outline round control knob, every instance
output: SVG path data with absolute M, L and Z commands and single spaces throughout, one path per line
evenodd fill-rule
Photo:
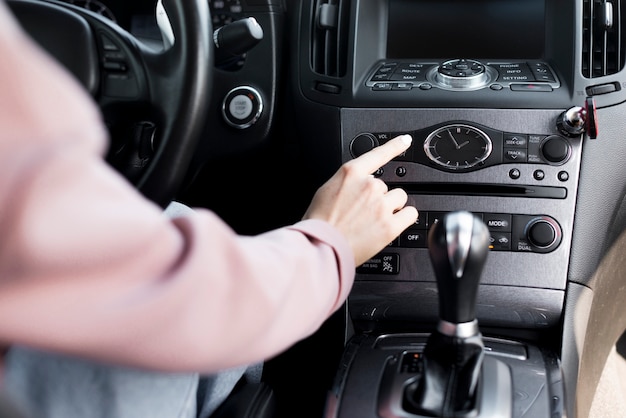
M 350 146 L 350 151 L 353 157 L 355 158 L 360 156 L 371 150 L 379 145 L 377 138 L 373 134 L 369 133 L 363 133 L 358 135 L 351 141 Z
M 563 164 L 568 160 L 571 154 L 571 144 L 564 138 L 557 135 L 553 135 L 546 138 L 541 145 L 541 152 L 543 156 L 548 162 L 556 164 Z
M 561 238 L 561 229 L 557 222 L 553 219 L 547 216 L 540 216 L 529 221 L 525 229 L 527 240 L 535 252 L 548 252 L 554 250 L 560 244 Z
M 233 89 L 228 93 L 224 99 L 222 106 L 222 112 L 225 122 L 236 129 L 244 129 L 249 127 L 256 123 L 263 111 L 263 102 L 260 93 L 254 88 L 247 86 L 241 86 Z
M 455 89 L 474 89 L 483 87 L 490 81 L 490 77 L 484 64 L 474 60 L 462 59 L 455 59 L 443 63 L 439 66 L 435 76 L 437 83 L 445 87 Z

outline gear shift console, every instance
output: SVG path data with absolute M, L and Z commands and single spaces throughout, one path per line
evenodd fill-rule
M 346 347 L 329 400 L 326 418 L 421 418 L 432 417 L 455 418 L 494 418 L 563 417 L 563 391 L 562 376 L 557 357 L 548 350 L 542 350 L 531 344 L 507 340 L 493 336 L 482 337 L 475 314 L 475 310 L 480 278 L 489 250 L 490 235 L 485 224 L 479 218 L 468 212 L 450 212 L 431 228 L 428 237 L 429 252 L 437 283 L 439 302 L 439 322 L 436 330 L 430 334 L 420 332 L 368 333 L 356 334 Z M 415 303 L 421 302 L 417 295 Z
M 485 390 L 485 383 L 480 379 L 483 368 L 484 346 L 475 315 L 476 297 L 481 274 L 488 252 L 490 234 L 485 224 L 470 212 L 450 212 L 431 229 L 428 238 L 430 256 L 437 280 L 439 299 L 439 321 L 437 330 L 430 335 L 421 358 L 421 375 L 406 387 L 403 400 L 403 410 L 417 416 L 438 417 L 478 417 L 494 415 L 482 415 L 480 389 Z M 504 412 L 511 416 L 509 406 L 508 411 L 498 411 L 497 416 Z

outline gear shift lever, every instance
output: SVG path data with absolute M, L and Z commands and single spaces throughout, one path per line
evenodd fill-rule
M 446 215 L 442 221 L 433 226 L 429 234 L 429 253 L 436 276 L 439 295 L 439 304 L 440 328 L 445 326 L 447 333 L 454 332 L 454 328 L 463 326 L 469 332 L 470 325 L 475 319 L 475 307 L 477 291 L 481 274 L 488 251 L 489 239 L 489 232 L 485 224 L 469 212 L 453 212 Z
M 475 316 L 475 307 L 477 291 L 480 277 L 488 251 L 489 233 L 485 224 L 469 212 L 451 212 L 431 228 L 428 239 L 430 256 L 436 276 L 439 295 L 439 323 L 436 331 L 429 337 L 423 356 L 423 373 L 419 379 L 407 387 L 404 405 L 405 409 L 419 415 L 435 417 L 448 417 L 467 416 L 476 410 L 476 395 L 480 373 L 484 355 L 484 347 Z

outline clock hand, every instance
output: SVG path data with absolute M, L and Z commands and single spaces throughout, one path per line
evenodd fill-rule
M 468 140 L 464 142 L 458 145 L 457 144 L 457 149 L 459 149 L 470 143 L 470 141 Z
M 447 132 L 452 140 L 457 150 L 461 148 L 460 147 L 458 143 L 452 134 L 450 130 L 447 130 Z

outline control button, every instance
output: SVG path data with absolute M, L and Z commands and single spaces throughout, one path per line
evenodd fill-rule
M 511 225 L 512 215 L 508 214 L 485 213 L 483 216 L 483 221 L 487 226 L 490 231 L 509 232 L 511 231 Z
M 395 275 L 399 273 L 400 261 L 400 256 L 396 253 L 381 253 L 367 261 L 357 268 L 355 272 L 362 274 L 384 274 Z
M 393 83 L 392 86 L 392 90 L 411 90 L 413 86 L 413 84 L 411 83 L 405 83 L 399 82 L 401 83 Z
M 569 176 L 568 172 L 564 171 L 560 171 L 557 176 L 558 180 L 562 182 L 565 182 L 569 180 Z
M 403 177 L 407 174 L 407 170 L 405 167 L 401 166 L 397 168 L 395 172 L 398 177 Z
M 250 116 L 253 110 L 253 105 L 252 100 L 247 96 L 242 94 L 233 97 L 230 101 L 228 108 L 228 110 L 233 117 L 239 120 L 244 120 Z
M 334 84 L 318 82 L 316 85 L 315 89 L 320 92 L 334 94 L 339 94 L 341 90 L 340 86 Z
M 373 75 L 371 80 L 374 81 L 378 81 L 389 80 L 391 76 L 391 73 L 378 73 Z
M 620 90 L 618 89 L 619 85 L 620 84 L 612 83 L 607 83 L 609 84 L 604 84 L 592 86 L 586 88 L 586 91 L 589 96 L 600 95 L 614 92 Z
M 119 51 L 120 49 L 115 42 L 114 42 L 107 36 L 101 33 L 100 37 L 102 44 L 103 49 L 106 51 Z
M 358 135 L 354 138 L 350 144 L 350 151 L 353 157 L 358 157 L 364 154 L 379 145 L 378 141 L 374 135 L 370 133 L 364 133 Z
M 381 166 L 381 168 L 378 168 L 373 174 L 376 178 L 380 177 L 384 174 L 384 170 Z
M 392 81 L 419 81 L 423 79 L 424 78 L 419 75 L 415 74 L 400 74 L 394 73 L 389 79 Z
M 530 65 L 533 71 L 536 81 L 551 82 L 557 82 L 548 66 L 544 63 L 535 63 Z
M 550 85 L 538 84 L 531 83 L 529 84 L 511 84 L 510 87 L 511 91 L 530 92 L 536 91 L 539 92 L 550 92 L 554 90 Z
M 433 88 L 432 84 L 428 83 L 423 83 L 419 85 L 419 89 L 424 90 L 429 90 Z
M 392 83 L 377 83 L 372 86 L 372 90 L 375 91 L 385 91 L 392 90 Z
M 527 135 L 519 134 L 505 133 L 503 138 L 504 140 L 504 146 L 508 148 L 526 148 L 528 143 Z
M 414 222 L 415 223 L 408 228 L 410 229 L 427 229 L 428 212 L 424 211 L 419 211 L 418 215 L 418 219 Z
M 533 174 L 533 176 L 536 180 L 540 181 L 544 180 L 545 176 L 545 174 L 543 170 L 535 170 Z
M 238 129 L 244 129 L 249 127 L 256 123 L 263 111 L 263 104 L 260 93 L 254 88 L 247 86 L 243 86 L 232 89 L 226 96 L 222 105 L 222 112 L 224 119 L 229 125 Z
M 492 84 L 491 86 L 490 84 L 490 89 L 495 91 L 499 91 L 503 89 L 503 86 L 500 84 Z
M 569 142 L 564 138 L 560 136 L 556 135 L 551 136 L 547 137 L 541 146 L 541 152 L 544 158 L 548 161 L 552 163 L 558 164 L 562 164 L 567 161 L 571 153 L 571 146 Z
M 511 251 L 511 233 L 496 232 L 490 231 L 490 242 L 489 249 L 495 251 Z
M 527 154 L 525 150 L 519 149 L 506 149 L 505 147 L 504 152 L 504 156 L 505 160 L 517 162 L 525 162 L 527 159 Z
M 399 241 L 400 247 L 411 248 L 427 248 L 427 235 L 426 231 L 418 230 L 408 230 L 400 234 Z
M 520 178 L 521 174 L 520 170 L 516 168 L 509 170 L 509 177 L 514 180 L 516 180 Z
M 432 227 L 434 224 L 442 220 L 442 219 L 446 214 L 448 212 L 429 212 L 428 215 L 428 223 L 427 221 L 428 228 Z

